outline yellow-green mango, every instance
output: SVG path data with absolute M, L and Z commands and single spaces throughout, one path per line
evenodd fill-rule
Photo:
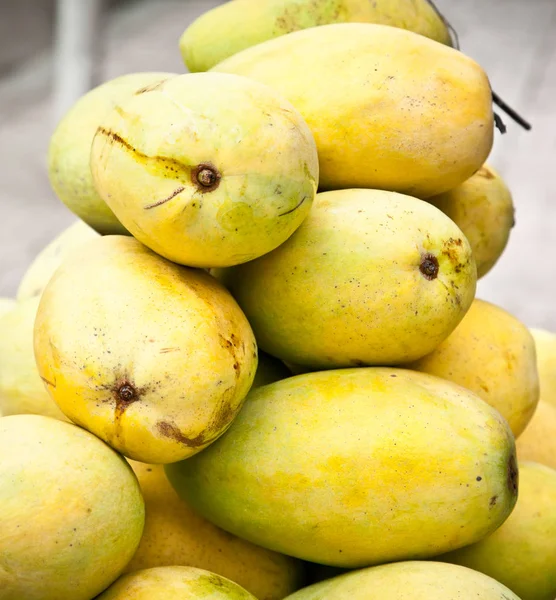
M 263 352 L 259 351 L 258 361 L 258 365 L 252 387 L 259 387 L 291 376 L 292 374 L 286 365 L 281 361 Z
M 533 415 L 531 420 L 524 431 L 520 436 L 516 443 L 518 459 L 522 461 L 533 461 L 550 467 L 556 470 L 556 406 L 546 401 L 541 398 Z
M 161 72 L 144 72 L 127 74 L 105 82 L 91 90 L 79 99 L 70 109 L 59 122 L 50 140 L 48 152 L 48 173 L 51 185 L 58 198 L 75 214 L 101 234 L 123 234 L 127 231 L 95 190 L 89 164 L 91 145 L 98 126 L 105 115 L 122 99 L 133 94 L 138 90 L 146 86 L 165 79 L 174 74 Z
M 493 138 L 492 94 L 487 76 L 479 65 L 461 52 L 412 32 L 384 25 L 352 23 L 319 26 L 294 32 L 249 48 L 216 65 L 212 70 L 247 76 L 273 87 L 290 101 L 304 117 L 315 137 L 320 160 L 320 189 L 336 189 L 356 187 L 385 189 L 425 198 L 450 190 L 471 177 L 484 163 L 492 148 Z
M 70 419 L 100 437 L 126 456 L 142 462 L 165 463 L 183 459 L 203 449 L 225 431 L 239 410 L 253 380 L 257 365 L 257 348 L 250 325 L 229 292 L 205 271 L 178 266 L 162 258 L 131 237 L 111 235 L 99 238 L 84 245 L 58 269 L 43 292 L 35 323 L 34 349 L 40 375 L 54 400 Z
M 16 305 L 16 300 L 11 298 L 4 297 L 0 297 L 0 317 L 14 309 Z
M 326 368 L 399 363 L 414 360 L 434 350 L 453 330 L 463 317 L 473 300 L 476 284 L 476 269 L 468 242 L 456 225 L 439 210 L 426 202 L 396 193 L 374 190 L 353 189 L 319 193 L 308 217 L 297 231 L 277 249 L 254 261 L 215 273 L 232 292 L 250 321 L 259 345 L 264 351 L 289 363 L 317 368 Z
M 548 330 L 536 328 L 530 328 L 531 333 L 535 341 L 536 350 L 541 392 L 541 398 L 556 407 L 556 334 Z
M 498 172 L 490 165 L 483 165 L 472 177 L 452 190 L 428 199 L 432 203 L 443 211 L 459 226 L 470 242 L 477 266 L 478 278 L 484 277 L 496 263 L 507 246 L 511 230 L 515 224 L 513 199 L 510 190 Z
M 438 562 L 407 561 L 373 567 L 356 571 L 315 584 L 287 597 L 287 600 L 472 600 L 520 600 L 516 595 L 502 584 L 483 574 L 464 567 Z
M 176 76 L 122 101 L 101 123 L 92 145 L 91 166 L 96 188 L 120 220 L 135 237 L 159 254 L 175 262 L 195 267 L 224 267 L 249 261 L 276 248 L 294 232 L 308 214 L 318 186 L 318 159 L 315 141 L 306 123 L 292 105 L 270 88 L 244 77 L 219 73 L 199 73 Z
M 511 589 L 523 600 L 555 600 L 556 591 L 556 471 L 540 464 L 519 461 L 520 485 L 519 497 L 514 510 L 500 528 L 484 539 L 476 543 L 436 559 L 465 566 L 490 576 Z
M 496 529 L 508 517 L 516 501 L 518 478 L 513 435 L 501 415 L 470 391 L 433 376 L 407 370 L 376 367 L 319 372 L 295 376 L 253 390 L 227 433 L 205 450 L 191 458 L 165 467 L 168 478 L 176 490 L 193 508 L 220 527 L 254 543 L 302 559 L 333 566 L 352 568 L 412 558 L 425 558 L 478 541 Z
M 18 287 L 17 298 L 20 301 L 37 296 L 40 296 L 44 288 L 55 271 L 60 265 L 64 259 L 83 243 L 96 238 L 99 234 L 84 222 L 79 220 L 75 222 L 58 235 L 40 251 L 26 271 Z
M 268 40 L 302 29 L 336 23 L 356 22 L 384 24 L 409 30 L 451 46 L 451 38 L 448 28 L 439 14 L 427 0 L 376 0 L 372 2 L 364 0 L 282 0 L 235 0 L 227 2 L 204 13 L 186 28 L 178 43 L 185 64 L 191 72 L 206 71 L 223 60 L 245 49 Z
M 136 477 L 123 458 L 95 436 L 75 425 L 39 415 L 16 415 L 0 417 L 0 600 L 91 600 L 119 576 L 137 548 L 144 524 L 144 504 Z
M 230 534 L 215 526 L 192 509 L 184 500 L 179 497 L 166 478 L 162 465 L 151 465 L 134 461 L 129 462 L 138 479 L 145 502 L 145 526 L 140 544 L 133 558 L 126 568 L 126 572 L 164 566 L 189 566 L 205 569 L 232 580 L 242 586 L 260 600 L 280 600 L 300 587 L 303 573 L 301 562 L 255 545 Z
M 408 368 L 432 374 L 454 382 L 473 391 L 490 405 L 497 409 L 508 422 L 516 438 L 523 432 L 533 415 L 539 399 L 539 381 L 534 340 L 527 327 L 515 317 L 500 307 L 483 300 L 475 299 L 463 319 L 451 335 L 430 354 L 413 363 L 407 364 Z
M 212 572 L 191 567 L 177 566 L 168 566 L 138 571 L 124 575 L 95 600 L 259 600 L 237 584 Z
M 38 414 L 63 420 L 67 419 L 47 391 L 40 377 L 35 360 L 33 345 L 33 336 L 34 324 L 40 298 L 35 297 L 20 301 L 10 312 L 0 316 L 0 410 L 4 415 L 27 414 Z

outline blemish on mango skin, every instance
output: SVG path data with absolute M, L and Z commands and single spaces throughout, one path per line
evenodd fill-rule
M 437 258 L 433 254 L 427 253 L 422 256 L 420 266 L 419 264 L 419 269 L 426 279 L 430 281 L 436 279 L 438 275 L 439 269 L 439 263 Z
M 511 454 L 508 464 L 508 476 L 507 481 L 509 490 L 515 495 L 519 494 L 518 493 L 519 485 L 519 473 L 515 454 Z

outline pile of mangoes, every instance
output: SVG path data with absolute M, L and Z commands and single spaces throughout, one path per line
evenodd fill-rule
M 487 164 L 495 131 L 492 90 L 485 70 L 453 46 L 448 24 L 427 0 L 233 0 L 203 15 L 186 29 L 179 44 L 188 73 L 131 73 L 104 83 L 80 98 L 58 125 L 51 138 L 47 164 L 53 191 L 80 218 L 38 255 L 21 282 L 16 299 L 0 301 L 0 559 L 0 600 L 282 600 L 555 600 L 556 585 L 556 334 L 529 328 L 502 308 L 475 297 L 477 280 L 491 270 L 506 247 L 514 220 L 513 196 L 499 173 Z

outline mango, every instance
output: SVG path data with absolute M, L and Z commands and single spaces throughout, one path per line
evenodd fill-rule
M 0 317 L 14 309 L 16 305 L 16 300 L 11 298 L 4 297 L 0 297 Z
M 534 413 L 532 418 L 527 427 L 516 442 L 516 446 L 519 460 L 524 461 L 533 461 L 550 467 L 556 470 L 556 406 L 546 401 L 541 398 Z
M 243 77 L 218 73 L 184 74 L 164 81 L 120 102 L 101 123 L 92 145 L 91 168 L 97 190 L 128 230 L 138 239 L 159 254 L 175 262 L 195 267 L 223 267 L 249 261 L 276 248 L 294 232 L 308 214 L 318 186 L 318 157 L 314 139 L 306 123 L 292 105 L 268 87 Z
M 452 190 L 427 200 L 443 211 L 459 226 L 470 242 L 477 266 L 478 277 L 480 278 L 487 274 L 497 262 L 507 245 L 511 231 L 515 223 L 513 198 L 508 187 L 497 171 L 492 167 L 485 164 L 469 179 Z
M 257 600 L 254 596 L 230 580 L 205 570 L 189 567 L 169 566 L 142 570 L 123 576 L 96 599 L 99 600 L 242 600 Z
M 290 596 L 285 600 L 461 600 L 465 599 L 488 600 L 520 600 L 516 595 L 503 585 L 490 577 L 464 567 L 437 562 L 406 561 L 359 570 L 315 584 Z
M 198 512 L 218 526 L 255 544 L 312 562 L 351 568 L 411 558 L 426 558 L 478 541 L 499 527 L 512 511 L 517 496 L 518 476 L 513 435 L 501 416 L 472 392 L 433 376 L 404 370 L 378 367 L 316 372 L 292 377 L 253 390 L 227 433 L 202 452 L 189 459 L 166 466 L 167 477 L 178 493 Z
M 284 363 L 263 352 L 259 351 L 258 361 L 258 365 L 252 387 L 259 387 L 292 376 L 291 372 Z
M 541 393 L 542 399 L 556 407 L 556 334 L 548 330 L 536 328 L 530 328 L 530 331 L 535 341 L 537 360 L 537 365 L 539 374 Z
M 474 544 L 438 558 L 438 559 L 465 566 L 490 576 L 514 591 L 523 600 L 553 600 L 556 596 L 556 510 L 556 471 L 540 464 L 519 461 L 520 489 L 518 501 L 513 512 L 500 528 L 484 539 Z
M 76 221 L 49 242 L 39 253 L 32 262 L 25 273 L 18 287 L 17 298 L 20 301 L 40 295 L 50 278 L 66 257 L 83 243 L 98 237 L 98 233 L 82 221 Z
M 251 323 L 259 345 L 264 351 L 289 363 L 317 368 L 328 368 L 397 363 L 414 360 L 431 352 L 453 331 L 468 309 L 475 295 L 476 269 L 468 242 L 454 223 L 440 211 L 426 202 L 396 193 L 373 190 L 353 189 L 319 193 L 310 214 L 297 231 L 278 249 L 249 263 L 214 273 L 231 290 Z
M 75 214 L 101 234 L 126 234 L 126 230 L 95 190 L 89 164 L 92 141 L 101 120 L 121 99 L 132 95 L 139 89 L 172 76 L 171 73 L 146 72 L 127 74 L 105 82 L 91 90 L 79 99 L 60 121 L 51 137 L 48 150 L 48 175 L 52 188 L 60 200 Z
M 37 415 L 14 415 L 0 418 L 0 547 L 0 599 L 8 600 L 91 600 L 118 577 L 137 548 L 144 524 L 144 505 L 137 480 L 129 466 L 116 452 L 90 433 L 72 424 Z
M 126 572 L 164 566 L 188 566 L 202 568 L 232 580 L 242 586 L 260 600 L 280 600 L 300 587 L 302 574 L 302 564 L 296 560 L 251 544 L 218 528 L 198 514 L 183 500 L 179 498 L 167 479 L 162 465 L 150 465 L 128 460 L 139 481 L 146 508 L 145 526 L 140 544 L 133 558 L 126 568 Z
M 223 433 L 238 412 L 252 383 L 257 365 L 257 346 L 248 322 L 228 291 L 204 271 L 178 266 L 157 255 L 132 237 L 112 235 L 98 238 L 80 247 L 56 272 L 43 292 L 35 323 L 34 348 L 39 372 L 50 394 L 61 409 L 73 422 L 89 430 L 129 458 L 156 464 L 181 460 L 203 449 Z
M 315 138 L 320 162 L 320 189 L 363 188 L 385 189 L 425 198 L 445 192 L 464 182 L 483 165 L 491 150 L 493 141 L 493 117 L 491 88 L 486 74 L 478 64 L 461 52 L 414 33 L 385 25 L 353 23 L 320 26 L 294 32 L 249 48 L 216 65 L 210 70 L 247 76 L 270 86 L 287 98 L 304 117 Z
M 64 420 L 68 420 L 50 396 L 41 380 L 35 360 L 33 344 L 34 324 L 40 298 L 34 297 L 20 302 L 10 311 L 0 317 L 0 410 L 4 415 L 27 414 L 37 414 Z
M 411 369 L 429 373 L 454 382 L 474 392 L 501 413 L 508 422 L 516 438 L 522 433 L 533 416 L 539 399 L 539 382 L 534 341 L 527 327 L 504 309 L 486 301 L 475 299 L 471 307 L 453 333 L 430 354 L 406 366 Z
M 184 63 L 191 72 L 206 71 L 225 59 L 245 49 L 268 40 L 302 29 L 336 23 L 355 22 L 384 24 L 409 30 L 451 46 L 450 33 L 441 16 L 427 0 L 379 0 L 372 2 L 357 0 L 321 0 L 317 2 L 310 0 L 267 0 L 263 2 L 255 0 L 234 0 L 205 12 L 187 27 L 180 39 L 179 44 Z

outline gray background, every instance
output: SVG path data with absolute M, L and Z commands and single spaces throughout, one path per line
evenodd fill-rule
M 479 284 L 478 296 L 496 303 L 510 311 L 529 325 L 556 329 L 556 196 L 556 0 L 437 0 L 437 4 L 458 31 L 463 50 L 482 64 L 489 74 L 494 89 L 532 122 L 534 131 L 527 133 L 505 118 L 509 132 L 504 136 L 498 135 L 489 162 L 502 173 L 511 188 L 516 206 L 516 223 L 507 250 L 497 265 Z M 0 0 L 0 295 L 14 295 L 19 281 L 26 268 L 44 245 L 73 221 L 74 217 L 51 193 L 46 175 L 45 158 L 49 137 L 55 125 L 51 98 L 52 80 L 53 0 Z M 161 70 L 184 72 L 176 41 L 184 28 L 201 13 L 220 3 L 216 0 L 115 0 L 107 3 L 100 31 L 101 56 L 98 61 L 96 77 L 100 81 L 133 71 Z

